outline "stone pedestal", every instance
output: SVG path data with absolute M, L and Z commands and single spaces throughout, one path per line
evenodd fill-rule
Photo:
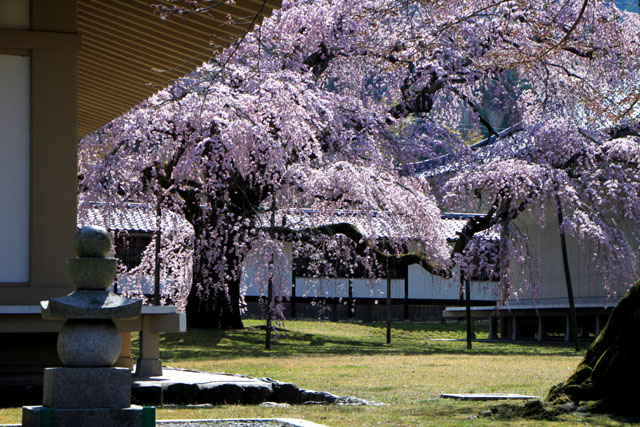
M 125 368 L 62 368 L 46 368 L 44 373 L 43 406 L 60 409 L 81 408 L 124 408 L 131 405 L 131 389 L 132 383 L 131 372 Z
M 147 377 L 162 376 L 162 364 L 161 360 L 157 359 L 137 359 L 136 364 L 135 373 L 136 377 L 140 377 L 144 378 Z
M 67 319 L 58 336 L 57 350 L 64 367 L 44 369 L 43 406 L 23 407 L 23 426 L 78 427 L 84 426 L 97 427 L 102 426 L 143 427 L 143 407 L 131 406 L 131 373 L 129 369 L 112 367 L 118 358 L 121 348 L 121 335 L 112 319 L 128 319 L 138 317 L 141 311 L 141 301 L 122 297 L 107 290 L 115 278 L 117 261 L 113 258 L 106 258 L 112 246 L 109 234 L 105 229 L 97 227 L 83 227 L 76 235 L 74 243 L 78 258 L 67 259 L 67 272 L 76 290 L 69 295 L 41 302 L 42 316 L 46 319 Z M 146 418 L 155 418 L 155 408 L 145 408 Z
M 142 333 L 140 334 L 139 353 L 139 357 L 136 362 L 136 368 L 135 375 L 138 377 L 143 377 L 162 376 L 162 364 L 159 356 L 159 334 L 153 331 L 150 324 L 152 320 L 148 317 L 143 317 L 142 322 Z
M 41 417 L 45 415 L 43 412 L 47 411 L 46 416 L 50 417 L 51 421 L 50 426 L 63 427 L 136 427 L 143 426 L 143 406 L 132 405 L 126 408 L 113 409 L 105 408 L 67 409 L 51 409 L 41 406 L 29 406 L 23 407 L 22 422 L 22 427 L 37 427 L 41 426 Z M 154 421 L 149 425 L 155 425 Z

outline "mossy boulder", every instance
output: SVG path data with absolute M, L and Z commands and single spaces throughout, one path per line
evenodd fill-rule
M 601 333 L 588 349 L 583 360 L 567 380 L 551 388 L 546 400 L 547 405 L 558 406 L 574 403 L 580 410 L 597 413 L 605 413 L 621 415 L 640 416 L 640 344 L 640 279 L 618 303 Z

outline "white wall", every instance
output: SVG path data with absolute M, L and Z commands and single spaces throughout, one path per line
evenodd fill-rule
M 348 279 L 344 278 L 296 278 L 296 297 L 337 297 L 348 298 Z M 353 298 L 363 298 L 386 299 L 386 279 L 353 279 Z M 404 298 L 404 279 L 392 279 L 391 284 L 391 294 L 392 298 Z
M 457 279 L 444 279 L 430 274 L 418 265 L 410 265 L 409 270 L 409 299 L 430 299 L 455 300 L 459 299 L 459 283 Z M 344 278 L 296 278 L 296 297 L 337 297 L 348 298 L 348 279 Z M 369 280 L 365 279 L 353 279 L 353 298 L 386 299 L 386 279 Z M 243 280 L 249 296 L 266 295 L 266 286 L 255 281 L 255 269 L 259 259 L 256 255 L 252 253 L 249 257 L 243 276 Z M 472 282 L 471 298 L 477 301 L 495 300 L 497 293 L 497 284 L 492 282 Z M 404 279 L 392 279 L 391 284 L 391 298 L 404 299 Z M 290 268 L 283 274 L 290 290 L 290 278 L 291 272 Z M 290 260 L 291 252 L 291 247 L 289 243 L 284 249 Z
M 424 270 L 421 266 L 414 264 L 409 267 L 409 298 L 414 299 L 445 299 L 456 300 L 460 298 L 460 285 L 458 276 L 455 273 L 453 278 L 447 279 L 433 275 Z M 482 282 L 470 281 L 471 293 L 471 300 L 476 301 L 492 301 L 496 300 L 499 294 L 497 282 Z
M 539 274 L 540 286 L 538 293 L 534 296 L 538 303 L 544 303 L 545 300 L 560 303 L 567 300 L 567 294 L 559 232 L 559 227 L 554 202 L 549 202 L 544 228 L 539 226 L 531 213 L 521 214 L 516 221 L 517 227 L 529 237 L 534 254 L 531 259 L 538 258 L 539 264 L 535 266 Z M 575 239 L 571 235 L 566 235 L 567 249 L 573 292 L 577 303 L 599 303 L 606 304 L 611 302 L 604 288 L 601 276 L 589 265 L 589 261 Z M 512 283 L 515 288 L 523 288 L 520 268 L 512 262 Z M 616 284 L 612 289 L 621 297 L 627 290 L 623 284 Z M 531 293 L 524 288 L 520 293 L 520 300 L 527 300 L 532 298 Z M 589 251 L 597 251 L 593 247 Z
M 29 175 L 30 119 L 29 106 L 30 58 L 10 55 L 0 55 L 0 229 L 0 282 L 28 282 L 29 248 Z
M 267 260 L 266 260 L 253 250 L 248 256 L 242 276 L 242 283 L 246 288 L 246 295 L 255 296 L 262 296 L 267 294 L 267 283 L 262 282 L 256 276 L 258 268 L 265 268 Z M 276 274 L 281 284 L 287 293 L 284 295 L 289 296 L 291 288 L 291 262 L 292 246 L 290 242 L 283 245 L 282 251 L 285 258 L 284 263 Z
M 138 293 L 140 292 L 146 295 L 153 295 L 155 290 L 155 278 L 152 276 L 140 276 L 133 274 L 118 274 L 117 277 L 118 292 L 120 293 L 126 290 L 130 292 Z M 165 290 L 170 290 L 174 288 L 176 281 L 172 280 L 166 280 L 160 283 L 160 293 L 164 294 Z M 113 284 L 109 289 L 113 291 Z

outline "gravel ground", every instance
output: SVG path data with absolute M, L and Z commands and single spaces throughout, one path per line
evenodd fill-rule
M 249 420 L 251 421 L 214 421 L 192 422 L 173 422 L 169 423 L 163 422 L 157 422 L 155 426 L 170 427 L 290 427 L 292 424 L 273 421 Z
M 298 422 L 289 422 L 284 420 L 268 419 L 257 419 L 253 420 L 194 420 L 156 421 L 156 427 L 302 427 L 314 425 L 317 426 L 317 424 L 309 423 L 301 420 Z

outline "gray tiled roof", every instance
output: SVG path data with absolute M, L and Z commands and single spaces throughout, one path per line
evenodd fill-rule
M 141 204 L 133 203 L 118 207 L 111 206 L 104 203 L 92 203 L 87 207 L 79 206 L 78 219 L 78 226 L 93 225 L 99 225 L 111 230 L 116 230 L 145 233 L 153 233 L 156 229 L 155 211 Z M 355 211 L 337 210 L 320 222 L 326 224 L 332 223 L 347 222 L 357 226 L 361 232 L 379 237 L 393 237 L 397 232 L 390 232 L 386 219 L 387 215 L 383 213 L 373 212 L 366 215 Z M 319 216 L 318 211 L 311 209 L 287 209 L 278 211 L 276 218 L 277 225 L 284 223 L 295 228 L 302 228 L 318 226 L 317 216 Z M 482 214 L 456 213 L 447 213 L 442 216 L 441 221 L 445 238 L 449 241 L 455 241 L 469 218 Z M 170 211 L 164 218 L 162 226 L 166 229 L 172 229 L 176 227 L 192 227 L 189 223 L 179 215 Z M 493 240 L 499 239 L 499 234 L 491 230 L 482 237 Z M 263 226 L 267 226 L 269 214 L 265 213 L 259 217 L 259 223 Z
M 280 225 L 284 223 L 295 229 L 301 229 L 309 227 L 314 227 L 325 224 L 345 222 L 355 225 L 365 235 L 381 237 L 407 237 L 402 233 L 403 229 L 408 230 L 410 226 L 402 224 L 397 219 L 393 220 L 384 212 L 370 212 L 364 213 L 356 211 L 338 210 L 334 211 L 329 214 L 322 215 L 315 209 L 288 209 L 278 211 L 276 215 L 276 224 Z M 446 213 L 441 218 L 445 238 L 449 241 L 455 241 L 469 218 L 483 215 L 481 214 L 457 213 Z M 499 234 L 492 229 L 483 236 L 486 239 L 495 240 L 499 239 Z M 263 227 L 268 225 L 269 215 L 265 213 L 260 216 L 259 222 Z
M 495 154 L 495 143 L 509 137 L 522 129 L 522 124 L 517 124 L 499 132 L 497 136 L 492 136 L 477 143 L 455 152 L 443 155 L 435 158 L 422 161 L 400 165 L 398 168 L 401 174 L 420 174 L 428 178 L 434 177 L 448 173 L 456 172 L 465 167 L 476 162 L 494 158 Z M 514 145 L 513 140 L 508 143 Z
M 444 227 L 444 232 L 445 236 L 448 241 L 454 241 L 458 239 L 458 235 L 462 230 L 464 226 L 471 217 L 481 217 L 485 214 L 467 213 L 444 213 L 441 219 Z M 481 237 L 486 240 L 498 241 L 500 237 L 500 233 L 495 228 L 491 228 L 480 235 L 476 235 L 476 237 Z
M 156 217 L 155 210 L 136 203 L 130 203 L 124 206 L 115 207 L 104 203 L 92 203 L 87 207 L 79 206 L 77 223 L 79 227 L 87 225 L 97 225 L 102 226 L 110 230 L 124 230 L 132 232 L 151 233 L 155 232 L 156 228 Z M 173 212 L 165 213 L 161 227 L 168 229 L 172 229 L 191 226 L 183 217 Z

